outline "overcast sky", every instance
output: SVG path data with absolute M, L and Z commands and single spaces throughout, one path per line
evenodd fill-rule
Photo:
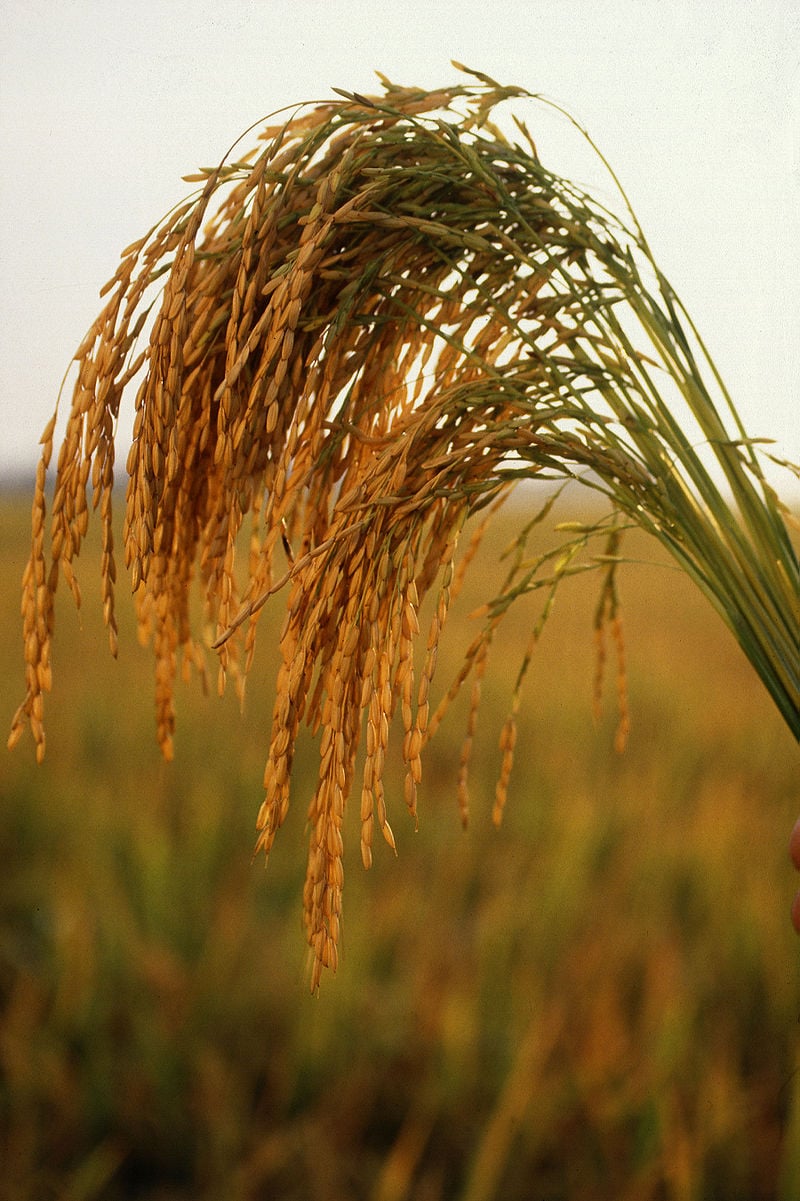
M 752 435 L 774 437 L 785 454 L 800 462 L 800 284 L 800 5 L 797 0 L 573 0 L 569 4 L 491 0 L 394 0 L 190 0 L 0 0 L 0 136 L 3 168 L 0 177 L 0 420 L 0 478 L 34 463 L 39 434 L 51 414 L 61 376 L 99 307 L 98 290 L 115 270 L 119 253 L 191 189 L 180 177 L 200 165 L 215 164 L 245 127 L 287 102 L 328 98 L 332 87 L 374 91 L 376 68 L 398 82 L 435 86 L 455 81 L 451 58 L 560 101 L 586 125 L 622 179 L 658 261 L 695 318 Z M 524 113 L 546 165 L 611 198 L 608 180 L 567 124 L 532 107 Z

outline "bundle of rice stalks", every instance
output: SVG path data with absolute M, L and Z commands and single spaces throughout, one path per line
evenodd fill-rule
M 514 599 L 539 587 L 547 598 L 534 642 L 560 579 L 591 566 L 603 573 L 596 628 L 600 648 L 609 622 L 619 641 L 615 580 L 621 531 L 633 524 L 651 533 L 700 586 L 736 636 L 794 733 L 800 738 L 800 574 L 780 503 L 691 322 L 656 264 L 628 204 L 624 221 L 545 166 L 518 115 L 511 135 L 497 127 L 494 109 L 533 96 L 472 72 L 470 82 L 432 92 L 384 83 L 379 97 L 344 93 L 263 128 L 256 150 L 194 176 L 200 191 L 122 253 L 104 308 L 76 353 L 77 380 L 58 464 L 46 543 L 45 485 L 56 415 L 43 435 L 23 604 L 27 695 L 13 722 L 11 743 L 29 722 L 40 759 L 44 752 L 43 695 L 49 688 L 54 593 L 61 573 L 81 603 L 72 567 L 87 529 L 90 491 L 102 525 L 102 595 L 111 648 L 115 652 L 114 441 L 122 391 L 138 381 L 123 540 L 141 631 L 155 648 L 157 735 L 165 757 L 172 755 L 174 682 L 180 665 L 202 667 L 209 642 L 219 655 L 220 679 L 247 674 L 265 599 L 283 589 L 287 603 L 258 840 L 267 854 L 287 813 L 294 748 L 302 721 L 319 735 L 319 783 L 309 809 L 311 841 L 304 901 L 315 988 L 323 966 L 336 966 L 342 891 L 343 815 L 354 788 L 360 795 L 362 860 L 369 866 L 375 826 L 393 846 L 383 782 L 390 729 L 399 707 L 407 809 L 415 816 L 423 750 L 461 684 L 473 677 L 474 698 L 458 789 L 463 799 L 481 673 L 496 627 Z M 432 711 L 431 692 L 439 642 L 459 575 L 457 546 L 468 517 L 501 504 L 517 482 L 579 480 L 609 498 L 609 517 L 593 526 L 572 525 L 560 550 L 531 561 L 524 542 L 549 502 L 523 526 L 503 584 L 455 682 Z M 528 649 L 502 736 L 503 764 L 495 802 L 499 820 L 513 759 L 516 713 Z M 234 564 L 240 529 L 248 516 L 251 530 L 247 584 L 241 593 Z M 197 575 L 212 635 L 193 632 L 189 601 Z M 434 590 L 424 652 L 414 666 L 420 604 Z M 362 735 L 366 744 L 361 779 L 354 779 Z M 580 557 L 598 536 L 604 542 L 595 557 Z

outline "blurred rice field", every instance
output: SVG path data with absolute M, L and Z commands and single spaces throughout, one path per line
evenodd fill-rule
M 725 1201 L 800 1198 L 800 948 L 788 920 L 794 882 L 785 844 L 800 807 L 800 752 L 743 656 L 704 600 L 665 565 L 630 566 L 621 575 L 633 724 L 626 753 L 616 755 L 613 663 L 604 717 L 592 719 L 592 618 L 599 582 L 590 575 L 564 584 L 528 675 L 504 825 L 491 826 L 500 731 L 537 602 L 511 613 L 487 672 L 473 758 L 469 828 L 462 831 L 454 797 L 467 705 L 455 706 L 425 757 L 418 833 L 405 815 L 400 774 L 389 800 L 399 857 L 381 843 L 369 874 L 359 865 L 357 811 L 349 816 L 342 964 L 311 997 L 301 923 L 305 807 L 318 768 L 311 743 L 297 764 L 293 807 L 267 867 L 251 858 L 275 678 L 269 623 L 280 623 L 280 604 L 265 613 L 243 714 L 233 694 L 205 698 L 194 684 L 181 690 L 174 764 L 161 763 L 154 741 L 151 664 L 120 595 L 120 660 L 110 660 L 102 627 L 94 542 L 78 564 L 85 605 L 78 619 L 65 590 L 59 608 L 45 765 L 35 767 L 30 738 L 1 760 L 0 789 L 0 1193 L 4 1201 L 261 1201 L 444 1201 Z M 27 551 L 29 500 L 8 494 L 0 500 L 3 713 L 7 724 L 23 692 L 18 583 Z M 449 684 L 471 635 L 470 609 L 491 595 L 497 554 L 513 529 L 502 517 L 476 565 L 445 638 L 436 682 Z M 626 550 L 635 559 L 659 553 L 633 537 Z

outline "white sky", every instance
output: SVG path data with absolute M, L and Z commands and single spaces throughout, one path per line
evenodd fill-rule
M 658 260 L 702 332 L 752 436 L 774 437 L 784 455 L 800 462 L 800 284 L 800 5 L 797 0 L 573 0 L 569 3 L 539 0 L 414 0 L 215 0 L 0 0 L 0 271 L 0 478 L 32 465 L 64 371 L 99 307 L 98 290 L 114 272 L 120 252 L 190 190 L 181 175 L 218 161 L 244 128 L 287 102 L 328 98 L 333 85 L 362 92 L 376 90 L 376 68 L 397 82 L 433 86 L 456 81 L 450 58 L 558 100 L 586 125 L 621 178 Z M 569 126 L 533 106 L 524 112 L 545 164 L 611 199 L 608 180 Z

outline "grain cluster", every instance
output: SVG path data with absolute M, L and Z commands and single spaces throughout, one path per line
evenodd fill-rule
M 274 592 L 287 598 L 257 844 L 268 854 L 289 807 L 293 756 L 301 723 L 319 740 L 318 784 L 309 806 L 310 845 L 303 908 L 316 988 L 323 967 L 336 967 L 342 906 L 344 814 L 350 797 L 360 806 L 361 859 L 369 867 L 376 832 L 393 847 L 384 769 L 391 730 L 397 728 L 405 770 L 404 804 L 415 821 L 423 750 L 461 686 L 471 680 L 471 706 L 457 788 L 463 819 L 468 813 L 467 777 L 483 672 L 495 629 L 516 597 L 539 588 L 547 600 L 520 667 L 512 708 L 501 735 L 502 766 L 494 804 L 499 821 L 510 783 L 521 682 L 559 580 L 588 566 L 600 567 L 603 582 L 596 622 L 599 694 L 608 629 L 619 651 L 620 743 L 628 728 L 620 616 L 615 587 L 621 529 L 635 523 L 654 533 L 711 596 L 739 636 L 760 589 L 770 591 L 771 649 L 757 637 L 759 669 L 785 713 L 797 712 L 797 662 L 786 649 L 797 630 L 785 613 L 797 577 L 776 505 L 763 492 L 751 444 L 727 433 L 688 344 L 689 326 L 634 221 L 622 222 L 542 164 L 526 125 L 516 117 L 513 136 L 495 124 L 494 110 L 531 97 L 481 77 L 433 93 L 384 82 L 379 96 L 340 94 L 329 103 L 300 107 L 262 129 L 255 150 L 193 176 L 200 190 L 123 253 L 100 314 L 75 354 L 76 378 L 51 497 L 45 485 L 56 419 L 46 429 L 34 497 L 32 550 L 22 587 L 27 694 L 13 722 L 12 743 L 29 723 L 40 759 L 44 752 L 43 697 L 50 687 L 55 590 L 60 575 L 81 603 L 73 568 L 94 507 L 102 525 L 102 602 L 112 653 L 116 650 L 115 594 L 117 558 L 112 517 L 115 436 L 123 391 L 136 387 L 121 553 L 135 599 L 141 636 L 154 650 L 157 737 L 166 758 L 173 756 L 175 677 L 206 669 L 213 648 L 221 688 L 228 677 L 241 683 L 252 663 L 260 615 Z M 434 706 L 432 684 L 449 606 L 484 527 L 458 545 L 465 524 L 480 511 L 489 517 L 520 479 L 581 480 L 610 498 L 610 516 L 595 527 L 570 526 L 560 549 L 531 560 L 525 539 L 550 502 L 527 521 L 459 675 Z M 733 484 L 746 488 L 744 537 L 730 531 L 728 509 L 658 391 L 660 373 L 677 380 Z M 742 591 L 735 573 L 768 521 L 771 540 Z M 199 586 L 208 635 L 193 627 L 189 600 Z M 601 550 L 589 564 L 579 557 L 599 536 Z M 249 557 L 241 571 L 242 534 L 249 531 Z M 785 564 L 775 569 L 776 540 Z

